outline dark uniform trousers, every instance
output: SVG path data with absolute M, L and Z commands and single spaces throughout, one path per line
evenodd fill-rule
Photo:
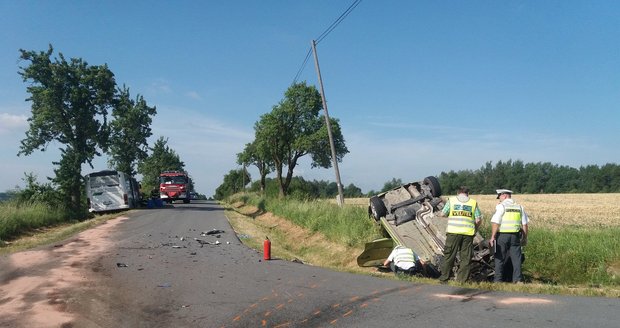
M 390 265 L 391 270 L 396 274 L 414 275 L 417 271 L 417 265 L 409 269 L 405 270 L 401 268 L 394 264 L 394 262 L 391 262 Z
M 503 233 L 499 232 L 497 237 L 494 257 L 495 269 L 494 282 L 503 282 L 504 270 L 507 260 L 511 261 L 513 269 L 512 276 L 512 282 L 519 282 L 523 281 L 521 267 L 521 260 L 522 256 L 520 240 L 520 235 L 518 232 L 514 233 Z
M 443 259 L 441 265 L 441 275 L 438 279 L 443 282 L 449 281 L 448 280 L 457 255 L 459 256 L 459 264 L 457 276 L 457 281 L 462 282 L 468 281 L 471 270 L 471 259 L 473 255 L 473 236 L 469 236 L 460 234 L 447 233 Z

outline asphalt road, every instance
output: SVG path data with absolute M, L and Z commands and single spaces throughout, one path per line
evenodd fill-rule
M 244 246 L 231 228 L 221 207 L 211 201 L 206 203 L 174 204 L 174 208 L 135 211 L 125 214 L 129 218 L 118 225 L 107 237 L 113 243 L 85 266 L 89 273 L 89 282 L 64 291 L 73 298 L 63 309 L 76 317 L 67 327 L 452 327 L 617 327 L 620 320 L 620 299 L 572 297 L 491 292 L 440 285 L 425 285 L 338 272 L 282 260 L 263 261 L 261 254 Z M 1 283 L 10 283 L 6 271 L 11 268 L 0 267 Z M 212 230 L 223 230 L 215 235 L 201 235 Z

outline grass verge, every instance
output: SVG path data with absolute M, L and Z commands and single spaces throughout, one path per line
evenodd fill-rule
M 300 259 L 309 264 L 345 271 L 392 277 L 394 275 L 381 273 L 375 269 L 358 268 L 355 259 L 361 253 L 364 243 L 381 236 L 377 228 L 368 217 L 365 209 L 351 211 L 346 206 L 342 209 L 335 205 L 327 206 L 322 201 L 312 202 L 266 200 L 259 197 L 245 194 L 232 197 L 227 213 L 232 225 L 240 236 L 248 235 L 241 240 L 250 247 L 262 252 L 262 242 L 267 234 L 272 240 L 272 253 L 289 260 Z M 490 290 L 531 293 L 589 296 L 620 297 L 617 272 L 613 269 L 620 257 L 620 249 L 617 228 L 598 230 L 566 227 L 560 231 L 541 229 L 532 232 L 526 251 L 527 260 L 524 265 L 524 272 L 532 278 L 534 282 L 522 285 L 486 283 L 451 284 L 463 287 Z M 424 278 L 412 277 L 404 279 L 425 283 L 436 284 L 436 280 Z M 364 228 L 363 237 L 354 235 Z M 343 227 L 343 222 L 348 223 L 354 227 Z M 315 209 L 321 214 L 313 215 Z
M 42 227 L 51 226 L 64 222 L 67 215 L 63 208 L 54 208 L 42 203 L 34 202 L 21 204 L 16 201 L 0 202 L 0 240 L 9 240 L 25 232 Z
M 0 229 L 5 235 L 10 237 L 0 240 L 0 255 L 4 255 L 58 242 L 66 239 L 80 232 L 91 228 L 113 218 L 118 217 L 118 214 L 109 214 L 97 216 L 92 219 L 84 221 L 67 221 L 62 210 L 51 209 L 45 206 L 38 204 L 32 206 L 15 208 L 13 204 L 1 203 L 0 208 Z

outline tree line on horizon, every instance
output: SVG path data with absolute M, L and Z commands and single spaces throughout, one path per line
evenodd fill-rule
M 529 194 L 584 193 L 611 193 L 620 192 L 620 165 L 611 163 L 600 166 L 596 165 L 588 165 L 577 168 L 548 162 L 526 163 L 520 160 L 514 160 L 500 161 L 496 163 L 488 162 L 479 169 L 475 170 L 465 170 L 442 172 L 438 177 L 444 194 L 455 194 L 460 186 L 467 186 L 473 194 L 494 194 L 496 189 L 506 188 L 516 193 Z
M 495 194 L 496 189 L 505 188 L 521 194 L 562 193 L 611 193 L 620 192 L 620 165 L 610 163 L 602 166 L 594 165 L 588 165 L 575 168 L 564 165 L 553 164 L 549 162 L 525 163 L 520 160 L 500 161 L 496 163 L 488 162 L 479 169 L 442 172 L 437 176 L 444 195 L 456 194 L 459 187 L 466 186 L 470 188 L 472 194 Z M 279 196 L 277 179 L 265 178 L 264 184 L 258 181 L 251 181 L 251 175 L 242 169 L 236 169 L 229 172 L 224 178 L 224 182 L 216 190 L 215 199 L 223 199 L 233 194 L 244 191 L 260 193 L 268 197 L 275 197 Z M 297 199 L 328 199 L 336 197 L 338 193 L 336 182 L 320 180 L 309 181 L 300 176 L 296 176 L 291 179 L 288 191 L 288 196 Z M 395 188 L 413 181 L 404 181 L 399 178 L 393 178 L 385 182 L 379 191 L 371 190 L 365 193 L 352 182 L 342 189 L 346 198 L 369 197 Z

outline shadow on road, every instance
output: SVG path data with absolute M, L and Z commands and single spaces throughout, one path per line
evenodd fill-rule
M 187 210 L 194 211 L 224 211 L 224 208 L 216 202 L 212 201 L 205 201 L 195 200 L 190 203 L 186 204 L 179 202 L 171 204 L 166 204 L 163 208 L 179 211 L 189 211 Z

